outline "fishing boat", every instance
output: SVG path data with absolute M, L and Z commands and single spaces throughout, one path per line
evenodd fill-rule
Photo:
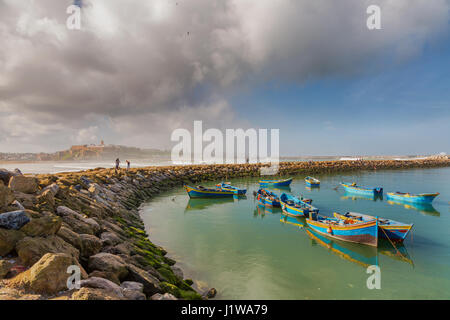
M 374 196 L 378 196 L 383 194 L 383 188 L 368 188 L 356 185 L 356 183 L 346 183 L 342 182 L 341 184 L 346 192 L 354 194 L 355 194 L 374 197 Z
M 289 186 L 291 183 L 293 179 L 294 178 L 287 178 L 289 179 L 275 180 L 260 180 L 259 183 L 261 187 L 269 187 L 267 186 L 274 187 L 278 187 Z
M 317 179 L 313 177 L 309 177 L 309 176 L 305 178 L 306 185 L 309 187 L 319 187 L 320 185 L 320 180 Z
M 206 188 L 202 186 L 193 187 L 191 186 L 185 185 L 184 187 L 188 194 L 190 198 L 205 198 L 226 197 L 233 197 L 235 194 L 235 192 L 231 190 L 224 190 L 218 187 L 214 188 Z
M 406 237 L 409 233 L 413 226 L 413 224 L 408 224 L 389 219 L 382 218 L 378 218 L 378 237 L 390 240 L 394 242 L 403 242 Z M 368 215 L 359 213 L 352 212 L 348 212 L 345 214 L 334 213 L 334 217 L 342 220 L 359 221 L 365 222 L 372 221 L 376 217 Z
M 387 195 L 387 199 L 390 200 L 405 202 L 420 203 L 426 203 L 430 204 L 439 194 L 440 193 L 432 193 L 414 194 L 398 192 L 388 192 Z
M 311 204 L 304 201 L 296 197 L 283 193 L 280 198 L 280 201 L 283 212 L 288 215 L 296 217 L 305 216 L 309 216 L 309 213 L 318 214 L 319 210 L 311 205 Z
M 259 189 L 256 195 L 256 198 L 259 203 L 265 206 L 278 207 L 280 207 L 280 200 L 278 196 L 274 193 L 270 191 L 263 189 Z
M 369 221 L 345 221 L 340 219 L 321 216 L 317 214 L 316 217 L 311 216 L 305 220 L 310 228 L 319 233 L 335 239 L 367 245 L 376 247 L 378 243 L 378 219 L 374 219 Z
M 221 189 L 227 191 L 231 191 L 235 193 L 235 195 L 245 195 L 247 190 L 245 189 L 241 189 L 234 186 L 232 186 L 230 182 L 222 182 L 222 183 L 215 185 Z

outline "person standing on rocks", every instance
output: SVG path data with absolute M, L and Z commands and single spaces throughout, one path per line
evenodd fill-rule
M 120 160 L 118 157 L 115 162 L 116 163 L 115 170 L 117 174 L 118 169 L 119 171 L 120 165 Z
M 127 171 L 131 170 L 130 169 L 130 161 L 128 160 L 126 160 L 127 167 Z

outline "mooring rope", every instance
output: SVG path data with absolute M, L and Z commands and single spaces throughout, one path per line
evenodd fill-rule
M 386 233 L 383 228 L 380 227 L 380 228 L 383 232 L 387 238 L 396 250 L 399 256 L 400 255 L 402 258 L 407 259 L 406 257 L 402 255 L 400 251 L 398 249 L 393 242 Z

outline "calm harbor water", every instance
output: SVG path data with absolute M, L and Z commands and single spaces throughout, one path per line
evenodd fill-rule
M 311 198 L 321 214 L 330 215 L 334 212 L 361 212 L 414 224 L 412 233 L 397 250 L 388 243 L 382 243 L 378 249 L 355 244 L 329 240 L 311 232 L 302 219 L 284 219 L 280 209 L 269 210 L 258 207 L 252 192 L 258 189 L 257 179 L 232 179 L 234 185 L 247 188 L 247 199 L 190 200 L 182 187 L 164 194 L 142 207 L 142 215 L 152 241 L 164 247 L 184 271 L 185 277 L 193 279 L 200 290 L 214 286 L 218 291 L 217 299 L 450 299 L 450 168 L 365 172 L 337 175 L 316 175 L 321 181 L 321 188 L 307 190 L 302 176 L 296 176 L 289 190 L 272 189 L 277 193 L 286 192 Z M 385 191 L 400 191 L 416 193 L 441 192 L 431 207 L 416 207 L 389 202 L 385 199 L 374 200 L 349 196 L 341 188 L 333 189 L 342 181 L 350 182 L 355 181 L 364 186 L 383 186 Z M 376 263 L 381 269 L 381 290 L 369 290 L 366 285 L 367 278 L 366 267 Z M 211 186 L 215 183 L 204 183 Z

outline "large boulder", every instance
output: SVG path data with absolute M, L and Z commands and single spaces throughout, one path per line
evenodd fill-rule
M 120 243 L 121 241 L 120 237 L 118 236 L 113 232 L 103 232 L 100 236 L 104 246 L 114 246 Z
M 131 300 L 146 300 L 146 296 L 143 292 L 144 287 L 142 283 L 130 281 L 125 281 L 120 285 L 123 290 L 122 292 L 126 299 Z
M 78 233 L 83 234 L 81 233 L 90 234 L 96 234 L 100 231 L 101 227 L 95 220 L 91 218 L 87 218 L 81 214 L 67 207 L 63 206 L 59 206 L 57 209 L 57 214 L 62 217 L 63 221 L 67 224 L 70 225 L 72 230 Z
M 80 235 L 81 245 L 81 251 L 80 253 L 83 258 L 88 258 L 93 255 L 99 253 L 102 247 L 102 243 L 100 239 L 93 235 L 87 234 L 82 234 Z
M 122 300 L 121 298 L 115 295 L 110 291 L 109 291 L 102 289 L 98 289 L 92 288 L 84 287 L 79 290 L 73 293 L 71 297 L 72 300 Z
M 67 282 L 71 275 L 68 271 L 69 266 L 76 265 L 80 268 L 81 274 L 81 278 L 86 278 L 87 274 L 74 257 L 63 253 L 47 253 L 28 270 L 18 275 L 9 281 L 8 286 L 13 287 L 18 287 L 30 290 L 34 292 L 45 294 L 54 294 L 63 290 L 68 289 Z
M 78 260 L 79 258 L 79 251 L 71 245 L 62 239 L 55 235 L 53 235 L 46 237 L 26 237 L 19 241 L 16 245 L 16 251 L 23 264 L 30 266 L 37 262 L 43 256 L 47 253 L 63 253 L 71 256 Z
M 66 225 L 61 226 L 61 227 L 57 233 L 57 235 L 65 241 L 81 251 L 82 245 L 80 234 L 77 233 L 71 230 L 67 225 Z
M 16 230 L 9 230 L 1 228 L 0 229 L 0 256 L 4 256 L 10 253 L 15 247 L 17 243 L 18 242 L 26 236 L 21 232 Z
M 97 270 L 101 271 L 108 272 L 114 275 L 120 280 L 124 278 L 128 275 L 128 271 L 127 266 L 124 260 L 119 256 L 108 253 L 102 252 L 97 254 L 90 257 L 88 263 L 88 268 L 92 271 Z
M 14 264 L 7 260 L 0 260 L 0 279 L 3 279 L 7 274 L 13 265 Z
M 11 189 L 5 186 L 3 182 L 0 179 L 0 212 L 8 207 L 15 199 L 14 195 Z
M 161 293 L 162 291 L 160 285 L 160 281 L 155 277 L 148 272 L 133 265 L 128 265 L 128 276 L 125 280 L 137 282 L 143 284 L 143 289 L 144 293 L 148 296 L 152 296 L 156 293 Z
M 30 222 L 30 218 L 29 218 L 24 210 L 16 210 L 18 211 L 13 211 L 0 214 L 0 228 L 18 230 L 28 223 Z
M 8 185 L 9 183 L 10 178 L 13 176 L 13 173 L 8 170 L 2 168 L 1 170 L 0 168 L 0 183 L 1 181 L 4 185 Z
M 29 177 L 21 175 L 12 176 L 9 182 L 9 186 L 11 190 L 20 192 L 28 194 L 32 194 L 37 192 L 38 190 L 38 179 L 34 177 Z
M 34 194 L 26 194 L 21 192 L 15 191 L 14 192 L 14 196 L 17 201 L 24 207 L 28 209 L 34 209 L 37 204 L 38 204 L 38 200 Z
M 52 191 L 50 190 L 44 190 L 37 198 L 37 199 L 41 204 L 46 203 L 50 205 L 52 208 L 55 204 L 55 197 Z
M 90 288 L 101 289 L 112 292 L 115 295 L 121 298 L 125 297 L 124 296 L 123 294 L 123 290 L 120 286 L 113 282 L 109 280 L 103 278 L 97 277 L 91 277 L 89 278 L 80 282 L 81 287 L 86 287 Z
M 153 295 L 150 298 L 150 300 L 179 300 L 176 297 L 169 293 L 162 294 L 158 293 Z
M 46 216 L 43 216 L 39 218 L 33 218 L 30 222 L 23 226 L 20 230 L 29 236 L 45 236 L 52 235 L 56 234 L 59 230 L 61 226 L 62 222 L 61 218 L 55 215 L 50 215 Z

